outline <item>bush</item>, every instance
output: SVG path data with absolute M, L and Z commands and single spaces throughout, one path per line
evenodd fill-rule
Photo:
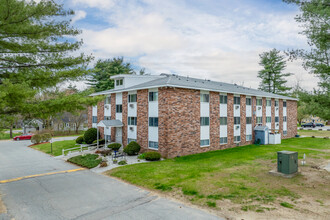
M 108 166 L 107 162 L 101 162 L 100 167 L 107 167 Z
M 44 142 L 48 142 L 52 139 L 52 135 L 49 133 L 44 133 L 42 136 L 42 141 Z
M 139 153 L 137 152 L 139 152 L 141 148 L 139 144 L 137 142 L 133 141 L 131 142 L 125 147 L 123 151 L 129 155 L 135 155 Z
M 105 139 L 99 139 L 99 145 L 101 145 L 105 144 Z M 97 140 L 94 140 L 92 144 L 97 144 Z
M 120 149 L 121 145 L 122 144 L 117 143 L 113 143 L 109 145 L 108 144 L 108 148 L 110 148 L 115 151 L 118 151 Z
M 120 161 L 119 160 L 118 165 L 126 165 L 128 163 L 124 160 Z
M 139 155 L 138 158 L 139 159 L 145 159 L 145 153 L 143 153 Z
M 84 135 L 84 141 L 88 144 L 92 144 L 93 142 L 93 141 L 97 140 L 97 129 L 95 128 L 91 128 L 87 130 Z
M 33 144 L 37 144 L 41 143 L 42 139 L 41 135 L 37 134 L 36 134 L 31 137 L 31 141 Z
M 145 159 L 149 161 L 155 161 L 160 160 L 161 156 L 160 153 L 156 152 L 146 152 L 145 155 Z
M 100 150 L 100 154 L 103 156 L 107 156 L 111 155 L 111 150 L 102 150 L 101 152 Z
M 98 159 L 99 156 L 95 154 L 89 154 L 85 155 L 81 155 L 73 157 L 68 159 L 69 162 L 85 167 L 89 168 L 93 168 L 99 165 L 102 161 L 102 159 Z
M 84 137 L 83 136 L 79 136 L 76 140 L 77 145 L 78 144 L 82 144 L 84 141 Z

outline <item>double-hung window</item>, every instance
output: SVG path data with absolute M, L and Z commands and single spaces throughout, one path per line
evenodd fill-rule
M 234 104 L 236 105 L 240 105 L 240 97 L 234 97 Z
M 240 125 L 240 117 L 234 117 L 234 124 L 236 125 Z
M 258 124 L 262 124 L 262 117 L 256 117 L 256 123 Z
M 137 117 L 128 117 L 128 125 L 135 125 L 136 127 L 137 123 Z
M 122 113 L 122 105 L 116 105 L 116 113 Z
M 200 96 L 200 100 L 201 102 L 205 102 L 208 103 L 209 101 L 209 94 L 205 94 L 201 93 Z
M 246 124 L 252 124 L 252 117 L 246 117 Z
M 227 95 L 220 95 L 220 104 L 227 104 Z
M 104 104 L 111 104 L 111 97 L 109 96 L 107 96 L 104 101 Z
M 149 126 L 152 127 L 158 127 L 158 117 L 149 117 Z
M 285 101 L 283 101 L 283 107 L 286 107 L 287 106 L 287 102 Z
M 97 123 L 97 116 L 92 116 L 92 123 Z
M 234 142 L 240 142 L 241 141 L 241 137 L 239 136 L 234 136 Z
M 266 106 L 271 106 L 271 100 L 266 100 Z
M 120 86 L 123 85 L 123 79 L 118 79 L 120 80 L 116 80 L 116 86 Z
M 200 125 L 203 126 L 209 126 L 209 117 L 200 117 Z
M 275 99 L 275 107 L 278 107 L 279 105 L 279 101 L 276 101 Z
M 149 102 L 154 101 L 158 101 L 158 92 L 149 92 Z
M 202 139 L 204 140 L 200 140 L 200 146 L 209 146 L 210 144 L 210 143 L 209 139 Z
M 277 115 L 275 118 L 275 122 L 279 122 L 279 117 Z
M 149 141 L 149 148 L 154 149 L 158 149 L 158 142 L 153 141 Z
M 262 106 L 262 99 L 257 99 L 256 102 L 257 107 L 258 106 Z
M 266 123 L 271 123 L 271 117 L 266 117 Z
M 251 105 L 252 101 L 251 98 L 246 98 L 246 105 Z
M 283 122 L 287 122 L 287 116 L 283 116 Z
M 128 97 L 128 101 L 129 103 L 133 103 L 137 102 L 137 94 L 129 94 Z
M 227 117 L 220 117 L 220 125 L 227 125 Z
M 227 144 L 227 137 L 220 137 L 220 144 Z

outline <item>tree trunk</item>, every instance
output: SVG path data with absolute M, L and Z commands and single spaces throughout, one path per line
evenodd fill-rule
M 13 124 L 11 124 L 10 127 L 10 138 L 13 138 L 13 130 L 12 132 L 13 128 Z

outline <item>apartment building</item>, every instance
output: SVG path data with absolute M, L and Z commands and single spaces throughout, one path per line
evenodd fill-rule
M 156 75 L 118 75 L 110 77 L 116 81 L 114 89 L 91 94 L 93 96 L 104 95 L 104 101 L 88 108 L 88 121 L 89 127 L 99 127 L 101 135 L 114 142 L 121 142 L 124 146 L 131 141 L 137 141 L 141 146 L 142 151 L 152 150 L 160 152 L 165 157 L 173 157 L 250 144 L 254 142 L 254 126 L 259 125 L 267 125 L 271 131 L 281 133 L 282 138 L 294 137 L 297 132 L 297 99 L 265 92 L 232 84 L 167 74 Z

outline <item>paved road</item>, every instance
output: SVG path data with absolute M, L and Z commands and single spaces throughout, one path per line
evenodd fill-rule
M 182 220 L 187 219 L 219 219 L 218 217 L 201 210 L 185 206 L 182 204 L 159 197 L 139 188 L 119 181 L 100 174 L 94 173 L 88 170 L 81 170 L 75 172 L 54 174 L 5 183 L 0 183 L 0 192 L 3 201 L 7 208 L 7 214 L 0 214 L 0 219 L 30 220 L 48 219 L 90 219 L 94 220 L 101 219 L 178 219 Z M 77 167 L 27 147 L 30 142 L 26 141 L 15 142 L 11 141 L 2 141 L 0 144 L 0 181 L 24 176 L 77 169 Z

